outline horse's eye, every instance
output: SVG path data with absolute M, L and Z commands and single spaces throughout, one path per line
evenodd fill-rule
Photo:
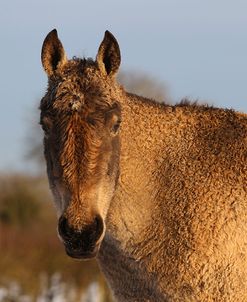
M 111 131 L 113 134 L 117 134 L 118 131 L 120 127 L 121 121 L 120 119 L 116 121 L 113 125 Z
M 48 134 L 52 125 L 52 124 L 51 120 L 47 117 L 45 117 L 41 120 L 40 124 L 42 128 L 46 135 L 47 134 Z

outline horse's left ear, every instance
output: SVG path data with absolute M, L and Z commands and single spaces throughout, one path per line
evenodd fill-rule
M 106 75 L 114 76 L 117 72 L 119 68 L 121 59 L 120 51 L 118 43 L 115 37 L 108 31 L 106 31 L 104 37 L 104 38 L 100 45 L 96 59 L 101 72 L 108 74 Z

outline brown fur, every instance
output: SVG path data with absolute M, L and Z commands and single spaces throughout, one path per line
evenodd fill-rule
M 95 214 L 103 216 L 105 231 L 100 239 L 101 245 L 98 255 L 99 263 L 118 301 L 228 301 L 247 301 L 247 116 L 231 110 L 221 109 L 184 102 L 175 106 L 161 104 L 126 92 L 116 83 L 115 76 L 120 63 L 120 54 L 116 40 L 107 32 L 101 45 L 96 61 L 78 59 L 67 61 L 54 30 L 44 43 L 43 49 L 55 49 L 62 54 L 54 56 L 63 58 L 61 64 L 42 52 L 42 61 L 49 78 L 48 92 L 41 102 L 41 123 L 46 133 L 45 148 L 49 178 L 59 212 L 67 217 L 71 226 L 79 230 L 86 228 Z M 120 133 L 112 130 L 122 119 Z

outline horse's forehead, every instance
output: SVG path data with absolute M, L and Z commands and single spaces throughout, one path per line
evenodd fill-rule
M 111 89 L 110 85 L 105 79 L 101 77 L 97 70 L 90 68 L 91 69 L 86 69 L 83 73 L 81 72 L 74 72 L 64 75 L 61 79 L 57 86 L 56 93 L 58 94 L 66 92 L 75 95 L 80 95 L 101 94 Z
M 116 98 L 112 98 L 109 92 L 104 85 L 100 85 L 98 81 L 91 80 L 91 83 L 85 83 L 79 78 L 75 76 L 63 79 L 57 86 L 53 93 L 52 100 L 52 108 L 59 111 L 72 112 L 80 112 L 80 114 L 85 114 L 91 112 L 95 112 L 95 110 L 104 110 L 108 108 L 115 99 Z
M 80 64 L 77 64 L 73 62 L 69 62 L 62 71 L 57 79 L 51 85 L 47 96 L 42 103 L 45 105 L 40 108 L 46 108 L 45 104 L 50 104 L 52 108 L 57 110 L 68 111 L 94 110 L 96 108 L 106 109 L 119 99 L 119 88 L 116 82 L 109 77 L 106 77 L 100 73 L 96 66 L 88 66 L 81 68 Z

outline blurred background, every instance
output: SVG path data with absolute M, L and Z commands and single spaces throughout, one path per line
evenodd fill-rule
M 191 0 L 155 0 L 151 1 L 129 0 L 122 1 L 46 0 L 41 1 L 23 0 L 0 0 L 0 90 L 1 94 L 0 129 L 0 302 L 49 302 L 82 301 L 93 302 L 112 301 L 109 291 L 95 261 L 82 262 L 73 260 L 67 257 L 56 235 L 56 216 L 46 178 L 42 146 L 42 134 L 38 124 L 39 120 L 38 104 L 46 89 L 47 79 L 40 62 L 40 50 L 46 34 L 53 28 L 57 28 L 59 36 L 66 50 L 68 57 L 77 56 L 95 57 L 99 45 L 106 29 L 110 30 L 118 40 L 121 49 L 122 59 L 119 81 L 130 91 L 153 98 L 161 102 L 177 103 L 184 97 L 220 107 L 234 108 L 239 111 L 247 112 L 247 0 L 209 0 L 205 1 Z

